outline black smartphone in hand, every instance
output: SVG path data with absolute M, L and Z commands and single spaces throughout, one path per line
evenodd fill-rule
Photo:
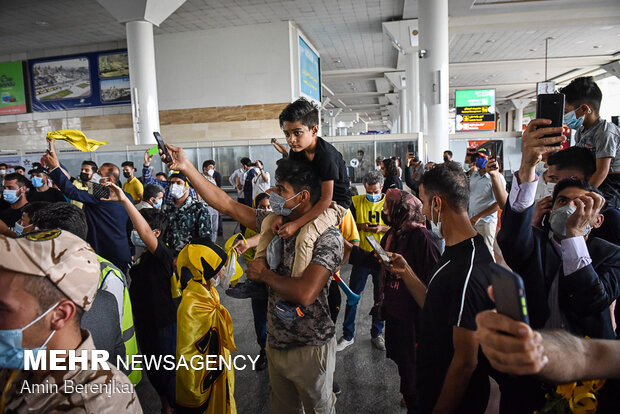
M 172 161 L 172 159 L 169 153 L 164 141 L 159 132 L 153 132 L 156 141 L 159 148 L 162 152 L 162 159 L 164 163 L 168 163 Z
M 367 235 L 366 238 L 369 243 L 375 252 L 378 254 L 382 261 L 386 263 L 386 264 L 391 262 L 386 252 L 372 235 Z
M 564 112 L 565 98 L 564 94 L 557 93 L 555 94 L 541 94 L 537 96 L 536 118 L 541 119 L 548 119 L 552 121 L 552 123 L 544 128 L 563 127 Z M 554 137 L 559 135 L 552 134 L 543 136 L 543 138 Z
M 88 182 L 87 187 L 88 187 L 87 192 L 97 198 L 97 199 L 106 198 L 106 199 L 110 197 L 110 189 L 106 186 L 102 185 L 98 183 L 90 182 Z
M 492 262 L 489 266 L 489 271 L 493 288 L 493 294 L 497 312 L 518 321 L 523 322 L 529 325 L 529 318 L 524 286 L 522 278 L 517 274 Z

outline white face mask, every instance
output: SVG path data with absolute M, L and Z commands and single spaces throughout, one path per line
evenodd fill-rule
M 440 215 L 441 211 L 438 212 L 437 223 L 435 224 L 433 220 L 434 202 L 434 200 L 432 200 L 431 205 L 431 217 L 430 221 L 432 232 L 438 237 L 442 239 L 444 238 L 442 230 L 442 224 L 440 220 Z
M 170 195 L 176 200 L 177 200 L 183 197 L 185 192 L 185 188 L 183 185 L 173 184 L 172 184 L 170 188 Z
M 214 175 L 215 170 L 212 169 L 207 171 L 207 175 L 211 177 Z

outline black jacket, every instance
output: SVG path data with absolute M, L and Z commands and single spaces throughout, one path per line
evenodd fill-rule
M 531 326 L 535 329 L 543 328 L 550 315 L 548 303 L 549 292 L 554 278 L 559 271 L 559 304 L 568 322 L 567 330 L 578 336 L 611 339 L 616 337 L 612 327 L 609 307 L 614 300 L 620 296 L 620 249 L 615 245 L 595 237 L 588 238 L 587 246 L 593 263 L 569 275 L 564 275 L 561 258 L 548 236 L 549 231 L 532 227 L 531 223 L 534 205 L 522 213 L 514 212 L 507 202 L 502 218 L 502 226 L 497 239 L 507 264 L 516 272 L 522 276 L 525 287 Z

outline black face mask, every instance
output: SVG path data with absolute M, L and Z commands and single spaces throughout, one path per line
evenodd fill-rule
M 91 178 L 89 174 L 87 173 L 81 172 L 80 175 L 80 179 L 82 182 L 86 182 L 90 181 Z
M 131 176 L 131 172 L 124 171 L 123 174 L 124 177 L 126 178 L 130 178 Z
M 388 219 L 386 214 L 382 211 L 381 214 L 381 218 L 384 223 L 388 226 L 391 226 L 392 224 L 390 220 Z
M 449 162 L 450 161 L 448 157 L 443 157 L 444 162 Z

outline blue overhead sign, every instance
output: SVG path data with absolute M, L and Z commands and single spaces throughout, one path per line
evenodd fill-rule
M 320 60 L 318 56 L 303 39 L 299 36 L 299 51 L 300 73 L 300 80 L 301 94 L 309 98 L 321 102 L 320 66 Z

